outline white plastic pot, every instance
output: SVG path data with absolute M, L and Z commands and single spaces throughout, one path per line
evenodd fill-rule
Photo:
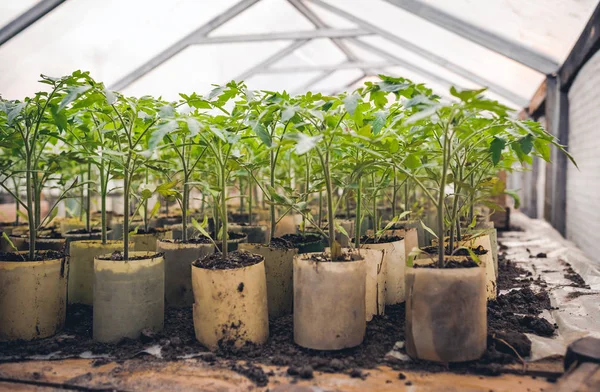
M 213 270 L 192 266 L 192 282 L 194 297 L 193 314 L 195 334 L 198 341 L 211 350 L 216 350 L 220 344 L 231 345 L 240 348 L 248 342 L 259 344 L 267 342 L 269 334 L 267 291 L 264 260 L 256 264 L 247 267 L 227 270 Z
M 317 262 L 310 258 L 318 253 L 308 253 L 294 256 L 294 341 L 299 345 L 306 348 L 321 350 L 338 350 L 357 346 L 363 341 L 366 329 L 365 303 L 366 291 L 366 263 L 363 257 L 356 253 L 353 255 L 354 261 L 346 262 Z
M 139 337 L 140 333 L 143 329 L 150 329 L 154 331 L 162 331 L 164 320 L 164 260 L 161 254 L 154 252 L 135 251 L 130 253 L 130 257 L 144 256 L 142 259 L 125 261 L 111 260 L 108 254 L 94 259 L 93 321 L 93 336 L 95 340 L 102 342 L 116 342 L 126 337 L 134 339 Z
M 239 249 L 263 256 L 264 260 L 266 276 L 268 307 L 269 317 L 276 318 L 286 314 L 292 313 L 293 309 L 293 259 L 299 250 L 295 249 L 287 249 L 271 248 L 263 244 L 241 243 Z

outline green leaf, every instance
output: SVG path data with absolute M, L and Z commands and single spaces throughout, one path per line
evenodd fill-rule
M 105 88 L 104 93 L 105 94 L 107 103 L 110 105 L 114 104 L 116 101 L 117 97 L 115 93 Z
M 343 235 L 348 238 L 350 238 L 349 235 L 345 229 L 341 226 L 337 220 L 334 220 L 334 224 L 336 231 L 340 232 Z
M 547 140 L 537 138 L 533 141 L 533 145 L 535 149 L 546 162 L 550 162 L 551 157 L 550 150 L 550 142 Z
M 494 165 L 498 164 L 502 156 L 502 151 L 504 148 L 506 144 L 505 140 L 500 138 L 494 137 L 494 140 L 491 142 L 489 151 L 491 152 L 492 156 L 492 161 Z
M 80 96 L 91 88 L 91 86 L 87 85 L 83 85 L 85 86 L 78 86 L 73 88 L 69 90 L 69 92 L 61 101 L 58 108 L 58 111 L 60 111 Z
M 160 208 L 160 203 L 161 202 L 157 201 L 154 206 L 150 213 L 149 218 L 150 219 L 152 219 L 158 212 Z
M 422 166 L 422 163 L 419 157 L 416 153 L 412 153 L 407 156 L 404 162 L 405 166 L 409 168 L 410 169 L 416 169 Z
M 352 116 L 353 116 L 361 98 L 360 94 L 355 93 L 343 99 L 343 102 L 347 112 Z
M 251 126 L 253 131 L 266 146 L 271 147 L 272 145 L 272 141 L 271 136 L 267 131 L 265 127 L 260 123 L 258 122 L 253 122 L 255 123 Z
M 68 125 L 68 121 L 66 116 L 63 112 L 59 112 L 57 106 L 53 105 L 52 105 L 50 109 L 51 114 L 56 125 L 60 130 L 63 130 L 67 129 Z
M 379 111 L 375 113 L 375 117 L 371 123 L 373 135 L 377 136 L 386 123 L 388 114 L 387 111 Z
M 292 118 L 296 113 L 296 107 L 292 106 L 290 106 L 283 110 L 281 116 L 281 120 L 282 122 L 286 122 Z
M 520 148 L 521 146 L 521 151 L 526 155 L 527 155 L 532 151 L 533 145 L 533 135 L 529 134 L 523 138 L 519 140 Z
M 430 228 L 429 227 L 425 225 L 425 223 L 421 220 L 420 222 L 424 230 L 428 231 L 428 232 L 434 236 L 434 237 L 439 239 L 438 235 Z
M 2 232 L 2 237 L 8 244 L 13 250 L 16 253 L 20 252 L 19 251 L 17 247 L 14 244 L 9 237 L 6 232 Z M 25 259 L 22 255 L 23 259 L 24 261 Z

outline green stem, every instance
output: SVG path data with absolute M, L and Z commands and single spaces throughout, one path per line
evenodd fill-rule
M 91 235 L 91 191 L 90 187 L 91 181 L 91 162 L 88 163 L 87 172 L 87 176 L 88 182 L 86 186 L 87 199 L 86 200 L 86 232 Z
M 225 260 L 228 256 L 227 242 L 228 234 L 227 229 L 228 231 L 227 206 L 226 200 L 227 195 L 226 188 L 226 178 L 227 180 L 226 172 L 226 168 L 222 166 L 221 171 L 221 207 L 223 215 L 222 218 L 222 255 Z
M 406 178 L 406 180 L 404 186 L 404 211 L 409 211 L 410 207 L 409 192 L 408 182 L 409 184 L 409 178 Z
M 37 227 L 35 223 L 35 219 L 33 211 L 33 195 L 32 182 L 31 175 L 32 177 L 31 164 L 31 158 L 28 153 L 26 161 L 26 180 L 27 202 L 28 215 L 29 233 L 29 260 L 32 261 L 34 260 L 36 244 L 36 235 Z
M 393 169 L 393 181 L 392 202 L 392 218 L 396 217 L 397 215 L 396 207 L 397 203 L 397 174 L 395 166 Z
M 329 151 L 327 151 L 325 155 L 324 165 L 323 166 L 325 178 L 326 192 L 327 193 L 328 223 L 329 241 L 330 251 L 333 252 L 334 248 L 333 246 L 335 241 L 335 231 L 334 212 L 333 191 L 333 187 L 331 178 L 330 174 L 329 157 Z M 332 260 L 339 255 L 332 254 Z
M 270 152 L 270 183 L 271 189 L 275 189 L 275 155 L 272 149 Z M 270 211 L 271 233 L 271 237 L 273 238 L 275 234 L 276 227 L 275 206 L 272 202 L 270 205 Z
M 254 184 L 252 184 L 252 181 L 249 177 L 248 182 L 248 213 L 249 215 L 248 220 L 248 224 L 252 226 L 252 217 L 253 197 L 253 192 Z
M 182 239 L 184 243 L 188 241 L 187 224 L 187 219 L 189 204 L 189 187 L 188 183 L 189 179 L 187 173 L 184 177 L 184 183 L 183 192 L 182 199 L 183 197 L 182 206 Z
M 318 223 L 318 227 L 320 228 L 322 227 L 323 213 L 323 200 L 322 191 L 319 191 L 319 204 Z
M 239 187 L 240 201 L 239 210 L 240 214 L 243 214 L 245 207 L 244 209 L 245 199 L 243 189 L 243 180 L 241 176 L 239 178 Z
M 360 238 L 362 221 L 361 216 L 362 192 L 362 181 L 359 176 L 357 185 L 356 195 L 355 200 L 356 198 L 356 209 L 355 232 L 355 248 L 360 248 Z
M 124 170 L 124 191 L 123 200 L 124 204 L 123 223 L 123 243 L 124 249 L 123 256 L 123 260 L 126 261 L 129 259 L 129 216 L 130 210 L 129 201 L 130 203 L 129 194 L 129 158 L 127 164 Z

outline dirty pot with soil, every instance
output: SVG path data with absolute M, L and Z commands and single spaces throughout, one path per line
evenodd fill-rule
M 129 260 L 125 261 L 110 254 L 99 256 L 94 259 L 93 319 L 93 339 L 102 342 L 117 342 L 125 337 L 135 339 L 139 337 L 141 331 L 145 329 L 156 331 L 162 330 L 164 321 L 164 260 L 162 254 L 154 252 L 135 251 L 129 253 Z
M 324 238 L 320 234 L 307 232 L 306 233 L 292 234 L 287 234 L 281 237 L 283 239 L 290 242 L 294 247 L 298 249 L 298 254 L 323 252 L 325 248 L 325 243 Z
M 256 244 L 265 243 L 268 241 L 269 235 L 269 231 L 267 225 L 251 225 L 243 223 L 232 223 L 228 225 L 229 230 L 236 233 L 242 233 L 247 235 L 247 242 Z
M 195 334 L 198 341 L 211 350 L 215 350 L 222 346 L 234 346 L 239 348 L 250 342 L 261 345 L 267 341 L 269 333 L 267 294 L 264 257 L 255 255 L 242 251 L 228 253 L 228 258 L 224 260 L 221 254 L 215 254 L 196 261 L 192 265 L 192 283 L 194 296 L 193 315 Z
M 440 362 L 461 362 L 479 359 L 486 349 L 487 335 L 487 318 L 485 269 L 479 265 L 471 268 L 407 268 L 406 273 L 406 349 L 409 356 L 419 359 Z M 445 256 L 446 261 L 464 262 L 467 258 L 458 256 Z M 415 260 L 419 264 L 432 264 L 427 260 Z
M 364 248 L 358 252 L 364 257 L 366 266 L 365 297 L 365 310 L 366 321 L 371 321 L 375 315 L 383 315 L 385 312 L 385 296 L 386 266 L 385 251 L 377 249 L 372 249 Z
M 405 291 L 406 239 L 400 236 L 386 236 L 380 238 L 376 243 L 371 236 L 362 240 L 361 247 L 367 249 L 374 249 L 383 251 L 385 255 L 385 268 L 384 272 L 385 284 L 385 294 L 384 299 L 386 305 L 392 305 L 404 302 L 405 298 Z
M 66 239 L 57 235 L 56 237 L 40 237 L 36 239 L 36 250 L 53 250 L 61 252 L 65 252 L 66 248 Z M 17 249 L 19 251 L 25 251 L 29 249 L 29 239 L 28 235 L 25 234 L 21 235 L 10 235 L 9 237 L 12 243 Z M 10 252 L 15 251 L 6 240 L 2 239 L 2 247 L 1 251 Z
M 101 240 L 85 240 L 72 242 L 69 247 L 70 261 L 70 268 L 68 280 L 68 300 L 69 304 L 76 303 L 88 305 L 93 305 L 94 262 L 95 257 L 112 253 L 116 251 L 123 251 L 123 241 L 117 241 L 113 240 L 109 241 L 104 245 Z M 130 242 L 130 250 L 134 250 L 134 243 Z
M 137 234 L 130 235 L 128 239 L 134 243 L 135 251 L 156 252 L 156 248 L 157 240 L 164 239 L 172 239 L 172 231 L 164 229 L 158 228 L 150 228 L 148 233 L 143 232 L 142 230 L 138 230 Z
M 270 318 L 276 318 L 293 312 L 293 258 L 299 251 L 294 248 L 288 248 L 284 246 L 269 246 L 264 244 L 246 243 L 239 244 L 239 249 L 247 251 L 251 253 L 261 255 L 264 259 L 266 277 L 268 310 Z
M 0 263 L 0 341 L 23 340 L 30 340 L 48 337 L 53 335 L 63 327 L 65 321 L 67 294 L 68 258 L 63 253 L 55 251 L 37 251 L 40 261 L 23 261 L 22 255 L 27 258 L 26 252 L 3 254 Z
M 345 248 L 344 253 L 350 256 L 350 261 L 324 261 L 330 257 L 325 253 L 311 253 L 294 256 L 294 341 L 299 345 L 306 348 L 321 350 L 338 350 L 357 346 L 363 341 L 366 329 L 365 303 L 366 289 L 366 263 L 364 258 L 357 253 L 350 253 Z
M 195 239 L 184 242 L 175 240 L 157 240 L 157 251 L 164 253 L 165 273 L 164 293 L 165 297 L 165 304 L 168 306 L 181 307 L 189 307 L 193 305 L 194 301 L 192 286 L 191 265 L 193 261 L 211 254 L 215 253 L 215 246 L 209 239 L 205 238 Z

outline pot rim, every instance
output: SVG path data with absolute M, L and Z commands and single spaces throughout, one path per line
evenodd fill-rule
M 206 271 L 210 273 L 217 273 L 215 274 L 227 273 L 233 271 L 239 271 L 255 267 L 265 263 L 265 259 L 264 256 L 260 255 L 256 254 L 261 257 L 260 261 L 254 264 L 245 267 L 241 267 L 228 269 L 209 269 L 198 266 L 194 264 L 197 259 L 192 261 L 191 264 L 192 268 L 196 268 L 199 270 Z
M 109 253 L 96 256 L 94 258 L 95 261 L 105 262 L 122 263 L 130 263 L 141 262 L 151 260 L 164 259 L 164 252 L 136 251 L 130 251 L 128 255 L 136 257 L 138 256 L 147 255 L 147 257 L 140 259 L 132 260 L 134 259 L 124 260 L 113 260 L 109 258 L 112 253 Z M 102 257 L 109 257 L 105 258 Z
M 62 254 L 62 257 L 58 258 L 54 258 L 46 260 L 34 261 L 4 261 L 0 260 L 0 269 L 11 269 L 17 266 L 31 267 L 39 265 L 48 264 L 62 263 L 68 257 L 64 252 L 52 250 L 38 250 L 35 252 L 47 252 L 51 251 L 54 252 L 58 252 Z M 17 252 L 7 252 L 5 253 L 24 254 L 24 255 L 28 254 L 28 251 L 19 251 Z M 2 267 L 5 266 L 5 268 Z

